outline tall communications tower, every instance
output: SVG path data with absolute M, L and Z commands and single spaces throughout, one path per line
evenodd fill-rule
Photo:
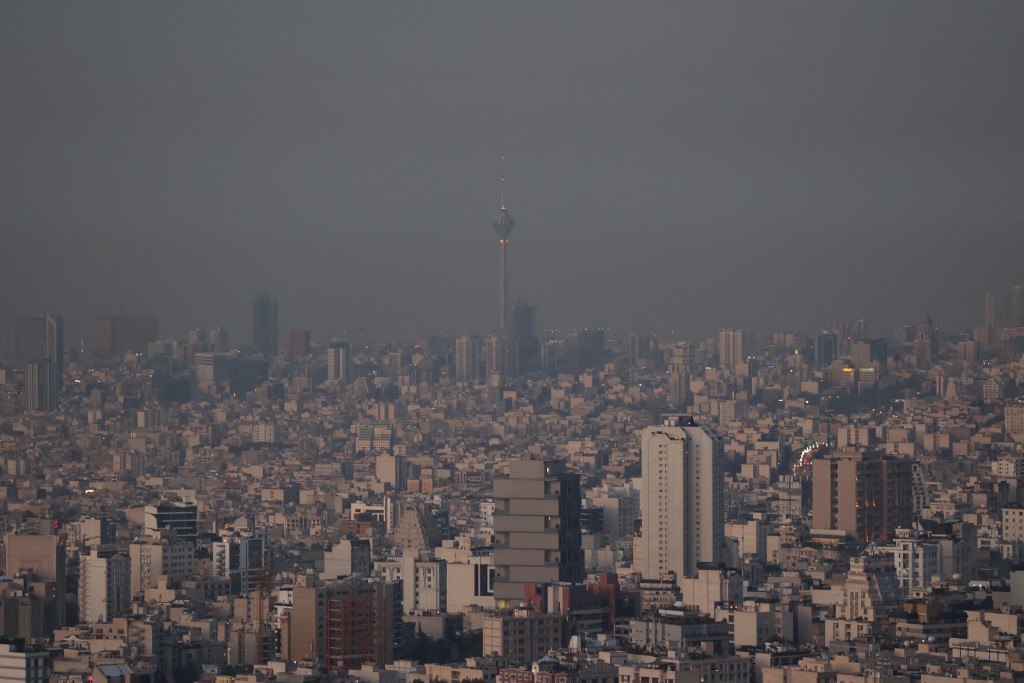
M 498 217 L 492 224 L 499 238 L 499 329 L 502 335 L 507 338 L 511 331 L 508 304 L 508 274 L 507 259 L 508 237 L 516 224 L 506 206 L 504 198 L 504 165 L 505 157 L 502 156 L 501 193 L 501 202 Z

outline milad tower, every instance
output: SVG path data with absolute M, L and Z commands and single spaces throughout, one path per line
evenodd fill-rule
M 499 331 L 507 344 L 511 333 L 511 326 L 509 317 L 508 296 L 508 238 L 515 225 L 515 221 L 512 217 L 506 206 L 504 198 L 504 162 L 505 158 L 503 155 L 502 160 L 501 195 L 501 202 L 497 219 L 491 222 L 499 238 Z

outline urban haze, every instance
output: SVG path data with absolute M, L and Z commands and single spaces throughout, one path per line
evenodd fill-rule
M 0 683 L 1024 683 L 1024 5 L 1014 2 L 417 3 L 407 2 L 5 2 L 0 13 Z
M 0 321 L 53 309 L 67 317 L 69 339 L 90 341 L 92 315 L 123 311 L 159 315 L 162 331 L 179 335 L 194 327 L 225 325 L 235 336 L 247 334 L 250 297 L 266 291 L 280 299 L 282 327 L 369 340 L 488 331 L 493 326 L 495 249 L 489 225 L 497 208 L 500 155 L 507 155 L 507 200 L 518 223 L 510 248 L 511 298 L 535 302 L 543 328 L 598 327 L 710 333 L 727 324 L 764 331 L 863 317 L 886 329 L 930 315 L 942 325 L 973 325 L 981 297 L 1019 283 L 1024 166 L 1023 8 L 1018 3 L 649 3 L 455 3 L 55 3 L 7 2 L 0 23 L 0 207 L 5 263 L 0 273 Z

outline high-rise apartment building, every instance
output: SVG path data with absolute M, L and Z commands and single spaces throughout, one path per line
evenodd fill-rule
M 822 458 L 812 462 L 812 520 L 814 528 L 845 531 L 855 538 L 866 540 L 891 540 L 897 528 L 909 528 L 913 520 L 914 501 L 913 460 L 887 456 L 879 453 L 850 450 L 842 450 Z
M 53 314 L 47 314 L 42 316 L 18 318 L 15 324 L 15 364 L 19 367 L 32 360 L 47 360 L 54 364 L 57 378 L 62 379 L 64 354 L 63 321 L 61 317 Z
M 673 348 L 670 356 L 669 371 L 668 404 L 674 410 L 680 410 L 689 400 L 690 366 L 690 358 L 692 358 L 692 346 L 686 342 L 677 342 Z
M 745 362 L 743 346 L 743 331 L 730 328 L 721 331 L 719 334 L 719 367 L 732 370 Z
M 481 377 L 481 360 L 482 338 L 471 335 L 465 335 L 456 339 L 455 346 L 455 380 L 476 383 Z
M 224 535 L 219 541 L 214 541 L 211 546 L 212 565 L 216 576 L 225 577 L 229 580 L 229 590 L 231 595 L 247 595 L 257 590 L 259 581 L 266 564 L 265 547 L 265 536 L 261 529 L 240 529 Z
M 269 356 L 277 355 L 278 347 L 278 299 L 268 296 L 256 296 L 253 301 L 253 346 L 256 352 Z
M 553 582 L 581 582 L 584 577 L 584 569 L 580 520 L 581 496 L 579 475 L 567 471 L 561 460 L 515 460 L 509 463 L 509 475 L 494 481 L 494 522 L 495 542 L 494 559 L 495 571 L 494 596 L 498 608 L 514 607 L 524 600 L 524 587 Z
M 311 334 L 310 330 L 299 330 L 293 329 L 289 331 L 288 340 L 288 355 L 291 357 L 300 357 L 309 355 L 311 346 Z
M 1024 284 L 1017 284 L 1012 287 L 1009 298 L 1007 315 L 1008 319 L 1008 325 L 1011 327 L 1024 327 Z
M 31 577 L 30 582 L 39 584 L 40 589 L 32 592 L 46 596 L 47 621 L 57 627 L 63 627 L 66 622 L 66 611 L 65 606 L 67 571 L 66 566 L 66 544 L 64 538 L 53 535 L 36 535 L 7 533 L 4 538 L 5 552 L 5 575 L 14 577 L 19 576 Z
M 15 325 L 15 365 L 25 371 L 25 385 L 24 402 L 26 410 L 48 412 L 56 408 L 63 381 L 63 366 L 64 350 L 62 317 L 50 314 L 42 316 L 18 318 Z
M 81 557 L 78 588 L 79 622 L 91 624 L 108 621 L 114 617 L 129 614 L 131 604 L 130 559 L 123 553 L 112 551 L 102 551 L 93 549 L 91 553 Z
M 984 298 L 983 321 L 983 326 L 990 328 L 995 328 L 999 326 L 998 307 L 998 298 L 993 294 L 986 294 Z
M 172 530 L 166 529 L 159 532 L 133 541 L 129 546 L 130 576 L 130 590 L 132 597 L 144 593 L 145 589 L 156 587 L 163 578 L 175 583 L 193 576 L 195 569 L 195 549 L 193 544 L 180 537 Z
M 0 641 L 0 683 L 47 683 L 53 673 L 53 666 L 50 653 L 43 645 L 26 645 L 26 640 L 22 638 L 3 637 Z
M 562 644 L 563 618 L 561 614 L 553 613 L 543 614 L 527 608 L 517 608 L 513 610 L 505 610 L 485 616 L 483 620 L 483 654 L 522 664 L 530 664 L 547 655 L 549 651 L 559 648 Z
M 940 565 L 941 549 L 939 543 L 931 540 L 927 534 L 914 529 L 898 528 L 896 532 L 893 551 L 896 575 L 901 588 L 906 591 L 926 589 L 931 586 L 932 577 L 940 574 Z
M 629 344 L 629 360 L 631 369 L 649 369 L 657 365 L 657 360 L 656 355 L 658 351 L 654 338 L 650 334 L 640 331 L 634 331 L 630 333 Z
M 321 661 L 328 673 L 358 667 L 365 663 L 373 663 L 382 668 L 393 661 L 396 629 L 400 627 L 402 610 L 401 587 L 398 583 L 352 576 L 320 586 L 296 586 L 293 591 L 293 607 L 282 629 L 282 654 L 289 660 Z
M 724 537 L 724 457 L 722 437 L 709 427 L 697 424 L 690 415 L 668 415 L 661 425 L 645 428 L 641 438 L 642 487 L 640 501 L 642 523 L 639 571 L 644 578 L 655 579 L 672 570 L 679 578 L 696 575 L 699 563 L 716 563 L 722 561 Z
M 827 368 L 838 356 L 838 337 L 834 332 L 822 331 L 814 337 L 814 353 L 815 367 L 820 368 Z
M 332 340 L 328 346 L 327 353 L 327 376 L 328 380 L 336 381 L 342 384 L 347 384 L 352 380 L 351 359 L 351 351 L 350 344 L 344 341 Z
M 60 386 L 57 365 L 50 360 L 30 360 L 25 362 L 25 386 L 24 401 L 26 410 L 33 411 L 50 412 L 56 408 Z
M 511 361 L 513 373 L 517 375 L 539 371 L 540 361 L 540 347 L 537 332 L 537 308 L 529 303 L 521 301 L 516 304 L 512 314 L 512 342 L 513 348 L 510 353 L 515 357 Z

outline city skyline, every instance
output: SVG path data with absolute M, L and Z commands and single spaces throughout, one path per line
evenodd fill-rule
M 1024 285 L 1014 285 L 1006 295 L 985 294 L 979 303 L 977 317 L 962 328 L 936 323 L 928 314 L 902 321 L 890 328 L 879 328 L 869 319 L 838 316 L 797 327 L 787 327 L 782 323 L 773 327 L 738 329 L 731 325 L 718 330 L 697 328 L 685 329 L 659 327 L 642 329 L 625 325 L 536 326 L 536 308 L 532 302 L 518 300 L 513 314 L 521 309 L 530 311 L 529 333 L 540 333 L 538 339 L 568 339 L 573 333 L 591 329 L 612 332 L 610 340 L 629 345 L 632 334 L 645 334 L 664 343 L 717 339 L 720 346 L 724 344 L 731 364 L 742 358 L 742 339 L 748 335 L 765 340 L 778 333 L 798 333 L 813 341 L 819 358 L 827 355 L 819 346 L 825 337 L 831 339 L 833 359 L 837 335 L 844 330 L 850 338 L 898 339 L 902 330 L 930 325 L 943 335 L 972 337 L 980 328 L 996 329 L 1021 327 L 1020 321 L 1024 320 L 1024 300 L 1020 295 Z M 268 294 L 260 294 L 249 301 L 251 316 L 242 329 L 228 330 L 215 322 L 211 328 L 197 327 L 157 334 L 156 327 L 163 328 L 160 315 L 98 315 L 87 318 L 73 312 L 70 317 L 79 319 L 82 326 L 71 333 L 64 346 L 63 318 L 51 312 L 18 317 L 6 332 L 0 329 L 0 361 L 18 365 L 19 326 L 27 322 L 51 317 L 60 320 L 62 347 L 75 351 L 84 350 L 91 356 L 108 341 L 101 341 L 103 323 L 116 319 L 146 321 L 153 329 L 148 333 L 151 338 L 187 340 L 196 335 L 224 335 L 214 346 L 221 351 L 254 349 L 272 357 L 284 348 L 291 356 L 290 336 L 298 334 L 321 349 L 328 348 L 343 335 L 348 343 L 371 345 L 392 343 L 413 345 L 434 336 L 452 339 L 467 336 L 483 338 L 485 330 L 442 333 L 432 330 L 392 330 L 388 333 L 368 334 L 364 328 L 347 335 L 316 333 L 307 328 L 279 326 L 277 318 L 277 298 Z M 496 332 L 501 338 L 516 334 L 514 325 L 505 333 Z M 499 280 L 507 275 L 499 267 Z M 510 338 L 508 344 L 519 343 Z M 732 340 L 739 339 L 738 346 Z
M 537 305 L 542 327 L 613 327 L 650 330 L 807 329 L 839 318 L 867 318 L 880 330 L 929 316 L 951 328 L 970 329 L 985 294 L 1006 292 L 1022 278 L 1016 259 L 1024 201 L 1018 187 L 1024 174 L 1020 27 L 1024 11 L 1019 5 L 862 4 L 825 11 L 788 1 L 768 9 L 699 4 L 636 13 L 614 5 L 425 8 L 397 3 L 386 8 L 313 4 L 287 12 L 270 5 L 248 5 L 244 15 L 223 7 L 169 5 L 126 8 L 101 4 L 52 13 L 31 2 L 5 5 L 0 55 L 13 68 L 0 73 L 0 90 L 16 95 L 0 115 L 6 164 L 0 199 L 7 253 L 17 255 L 0 274 L 0 329 L 6 349 L 14 319 L 53 310 L 66 318 L 70 341 L 86 336 L 92 316 L 120 311 L 158 314 L 166 334 L 224 325 L 238 341 L 246 334 L 252 290 L 272 292 L 281 302 L 281 329 L 312 329 L 316 337 L 393 338 L 411 334 L 485 332 L 493 326 L 493 243 L 480 232 L 493 215 L 496 158 L 506 152 L 519 229 L 510 302 L 524 297 Z M 49 278 L 34 278 L 43 254 Z
M 642 3 L 570 0 L 556 3 L 272 2 L 52 3 L 12 0 L 0 5 L 0 543 L 0 682 L 118 683 L 1024 683 L 1024 192 L 1024 3 L 908 0 Z

